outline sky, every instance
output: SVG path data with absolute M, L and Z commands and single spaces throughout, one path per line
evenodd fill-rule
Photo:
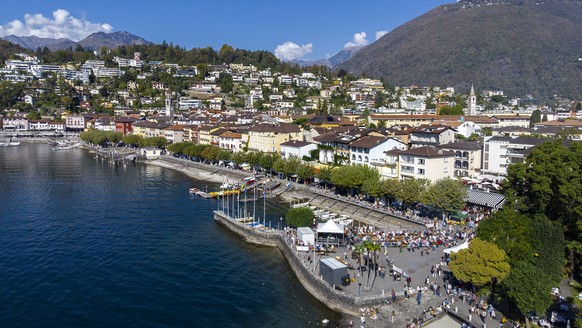
M 211 1 L 166 0 L 162 1 L 104 0 L 97 1 L 77 0 L 20 0 L 3 3 L 0 13 L 0 36 L 10 35 L 67 38 L 77 41 L 94 32 L 100 31 L 109 32 L 126 31 L 155 43 L 168 42 L 187 48 L 210 46 L 218 50 L 224 43 L 241 49 L 270 51 L 283 60 L 314 60 L 329 57 L 346 47 L 366 45 L 373 42 L 385 33 L 439 5 L 456 2 L 452 0 L 297 0 L 292 1 L 274 0 L 233 0 Z

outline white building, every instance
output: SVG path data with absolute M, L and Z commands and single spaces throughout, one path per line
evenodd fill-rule
M 507 168 L 513 163 L 517 163 L 522 162 L 529 153 L 532 148 L 544 142 L 548 141 L 547 139 L 526 137 L 516 137 L 494 136 L 492 137 L 485 137 L 483 147 L 483 173 L 506 176 L 507 174 Z
M 406 144 L 393 138 L 387 138 L 378 136 L 374 136 L 366 135 L 368 136 L 363 136 L 353 141 L 348 144 L 349 154 L 351 164 L 359 164 L 371 166 L 373 165 L 382 166 L 385 164 L 385 153 L 390 150 L 396 149 L 403 150 L 407 148 Z
M 412 149 L 400 152 L 398 160 L 398 171 L 400 179 L 426 179 L 432 182 L 445 178 L 453 178 L 454 172 L 454 160 L 455 152 L 451 151 L 445 151 L 434 147 L 426 146 Z
M 291 140 L 281 144 L 281 155 L 287 159 L 293 156 L 302 159 L 304 156 L 311 157 L 311 151 L 316 150 L 318 146 L 314 143 L 304 141 L 296 140 Z

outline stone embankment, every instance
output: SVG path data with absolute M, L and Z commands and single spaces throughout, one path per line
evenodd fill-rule
M 261 230 L 255 229 L 232 218 L 221 211 L 214 211 L 214 220 L 218 223 L 244 240 L 249 243 L 260 246 L 266 246 L 275 247 L 278 245 L 279 235 L 279 231 L 275 230 Z
M 262 246 L 277 247 L 280 251 L 301 284 L 309 293 L 329 308 L 337 312 L 353 316 L 358 316 L 361 308 L 384 305 L 388 297 L 387 295 L 372 295 L 364 297 L 360 297 L 342 291 L 335 286 L 331 286 L 318 275 L 310 264 L 300 257 L 298 252 L 294 249 L 292 240 L 288 235 L 279 230 L 267 230 L 255 229 L 237 220 L 233 219 L 221 211 L 214 211 L 214 220 L 221 225 L 244 240 L 252 244 Z

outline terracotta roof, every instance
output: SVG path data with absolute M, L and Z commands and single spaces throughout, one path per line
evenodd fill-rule
M 220 136 L 221 138 L 225 138 L 240 139 L 242 138 L 242 134 L 240 133 L 229 131 L 224 131 Z
M 582 126 L 582 120 L 562 120 L 564 121 L 558 120 L 560 121 L 551 121 L 535 123 L 536 126 L 559 126 L 566 127 L 570 126 L 574 127 L 578 127 Z

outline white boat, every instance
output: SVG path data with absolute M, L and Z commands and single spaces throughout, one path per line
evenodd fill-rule
M 10 141 L 8 142 L 0 143 L 0 146 L 4 147 L 15 146 L 19 146 L 20 144 L 20 142 L 14 141 Z

